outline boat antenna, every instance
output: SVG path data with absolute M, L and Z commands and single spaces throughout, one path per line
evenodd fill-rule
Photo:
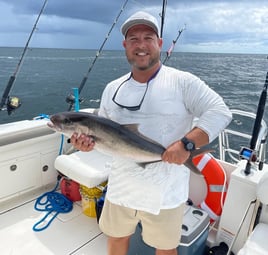
M 164 60 L 163 59 L 163 63 L 164 65 L 166 61 L 170 58 L 176 43 L 177 43 L 178 40 L 182 33 L 186 28 L 186 24 L 184 24 L 184 27 L 178 31 L 178 34 L 175 40 L 173 40 L 171 45 L 167 52 L 166 51 L 166 56 Z
M 257 111 L 254 125 L 251 139 L 250 144 L 250 150 L 253 152 L 255 150 L 256 144 L 261 126 L 262 119 L 264 114 L 264 112 L 267 96 L 268 78 L 268 71 L 266 74 L 266 79 L 264 85 L 259 101 Z M 247 175 L 249 175 L 251 171 L 251 158 L 253 157 L 250 157 L 250 158 L 247 162 L 244 172 Z
M 162 13 L 160 14 L 161 20 L 160 36 L 161 39 L 163 36 L 164 23 L 165 19 L 166 8 L 167 4 L 167 0 L 163 0 L 162 9 Z
M 126 0 L 122 6 L 119 12 L 110 29 L 104 40 L 99 49 L 96 53 L 95 57 L 93 61 L 89 67 L 87 72 L 83 78 L 78 89 L 78 92 L 80 96 L 81 92 L 85 85 L 91 71 L 94 65 L 102 51 L 104 46 L 110 35 L 119 18 L 125 7 L 128 1 L 129 0 Z M 66 98 L 66 102 L 69 103 L 69 109 L 67 110 L 71 111 L 75 102 L 75 98 L 73 94 L 69 94 Z M 82 101 L 79 97 L 79 101 L 81 102 Z
M 9 95 L 16 78 L 16 76 L 20 69 L 24 59 L 24 57 L 27 51 L 29 43 L 31 39 L 33 34 L 36 29 L 37 24 L 44 9 L 46 5 L 48 0 L 45 0 L 40 11 L 38 16 L 35 22 L 31 32 L 29 36 L 23 51 L 20 59 L 13 75 L 10 76 L 9 80 L 2 96 L 2 98 L 0 104 L 0 111 L 4 110 L 3 106 L 4 107 L 5 105 L 9 116 L 15 109 L 16 109 L 21 105 L 20 100 L 18 97 L 10 97 Z

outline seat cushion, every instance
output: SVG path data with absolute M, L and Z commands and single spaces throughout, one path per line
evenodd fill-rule
M 268 224 L 263 223 L 259 223 L 250 235 L 242 249 L 239 251 L 237 255 L 268 255 L 268 244 L 267 240 L 268 232 Z
M 73 153 L 69 155 L 61 155 L 56 158 L 54 165 L 56 169 L 64 175 L 77 182 L 90 188 L 94 187 L 107 180 L 110 171 L 112 158 L 95 150 L 89 152 L 81 152 L 81 151 Z

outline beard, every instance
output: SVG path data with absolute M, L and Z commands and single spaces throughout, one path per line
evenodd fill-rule
M 126 53 L 126 56 L 128 61 L 131 66 L 141 71 L 144 71 L 149 69 L 159 62 L 160 58 L 160 52 L 159 54 L 151 55 L 150 56 L 148 60 L 140 61 L 136 55 L 134 55 L 134 56 Z M 147 56 L 146 57 L 147 59 Z

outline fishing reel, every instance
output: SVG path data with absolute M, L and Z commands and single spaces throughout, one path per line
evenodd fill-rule
M 70 106 L 71 109 L 75 103 L 75 101 L 76 99 L 74 95 L 70 93 L 66 98 L 66 104 L 67 102 Z M 83 98 L 79 98 L 79 103 L 81 103 L 85 100 Z M 69 110 L 71 110 L 70 108 Z
M 8 115 L 9 115 L 14 111 L 21 106 L 21 102 L 19 98 L 14 96 L 13 97 L 9 96 L 7 99 L 6 106 L 6 108 L 0 108 L 0 112 L 2 110 L 7 110 Z M 4 103 L 3 105 L 5 105 Z
M 239 153 L 239 158 L 243 160 L 247 160 L 247 165 L 245 170 L 245 174 L 248 175 L 250 172 L 251 163 L 257 163 L 258 165 L 258 169 L 261 170 L 263 169 L 263 161 L 258 159 L 258 156 L 256 151 L 252 149 L 246 147 L 242 147 Z
M 248 160 L 246 161 L 255 163 L 257 160 L 257 156 L 256 151 L 246 147 L 242 147 L 239 153 L 239 158 L 244 160 Z
M 15 97 L 8 97 L 7 104 L 7 110 L 9 116 L 13 111 L 14 111 L 21 106 L 21 102 L 19 98 L 14 96 Z

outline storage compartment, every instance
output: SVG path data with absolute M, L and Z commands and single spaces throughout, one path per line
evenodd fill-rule
M 216 238 L 216 243 L 223 242 L 230 246 L 236 236 L 236 240 L 232 248 L 232 253 L 237 254 L 240 248 L 244 245 L 251 230 L 252 224 L 252 220 L 254 220 L 256 216 L 258 206 L 258 202 L 250 207 L 241 227 L 240 226 L 241 219 L 244 217 L 245 213 L 248 208 L 249 204 L 256 199 L 256 189 L 262 177 L 265 173 L 267 169 L 264 168 L 262 171 L 258 171 L 252 170 L 250 174 L 246 176 L 244 172 L 247 162 L 246 160 L 241 160 L 238 165 L 236 169 L 232 172 L 227 194 L 223 210 L 219 224 L 218 230 Z M 235 206 L 235 214 L 234 211 L 234 204 Z
M 193 206 L 189 206 L 187 205 L 185 209 L 182 230 L 181 242 L 178 248 L 178 255 L 201 255 L 204 253 L 206 242 L 208 235 L 208 230 L 210 219 L 207 213 L 201 209 L 197 208 Z M 128 255 L 155 255 L 155 249 L 147 245 L 142 241 L 141 232 L 141 226 L 139 225 L 136 230 L 135 234 L 131 238 L 130 247 Z
M 38 154 L 33 154 L 27 157 L 22 157 L 8 161 L 3 164 L 0 164 L 0 176 L 2 182 L 9 185 L 0 185 L 0 200 L 5 198 L 18 192 L 26 191 L 40 185 L 41 180 L 39 177 L 39 173 L 38 169 L 40 169 L 40 158 Z
M 40 157 L 41 163 L 40 167 L 41 165 L 42 184 L 44 186 L 53 183 L 57 180 L 57 177 L 58 173 L 54 166 L 54 164 L 55 160 L 58 155 L 59 151 L 59 149 L 55 150 L 53 147 L 47 152 L 43 152 L 42 150 Z
M 54 166 L 55 159 L 58 155 L 59 148 L 61 143 L 61 135 L 52 131 L 52 130 L 47 127 L 47 121 L 43 120 L 22 121 L 0 125 L 0 152 L 1 156 L 0 161 L 0 177 L 1 181 L 9 185 L 2 185 L 0 189 L 0 202 L 4 201 L 15 198 L 15 197 L 38 189 L 44 186 L 56 183 L 57 172 Z

